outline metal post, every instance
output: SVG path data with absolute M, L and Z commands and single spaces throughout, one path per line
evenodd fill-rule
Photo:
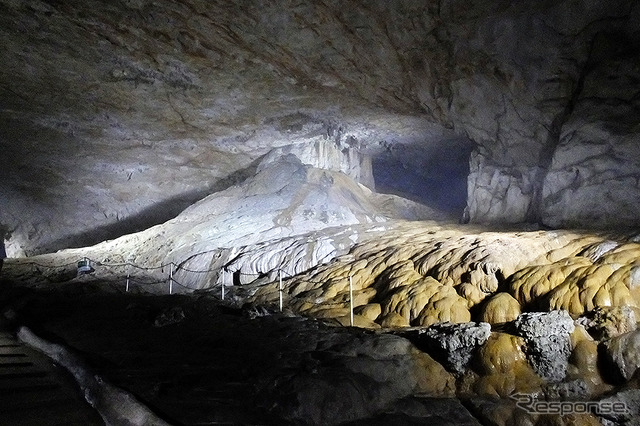
M 222 272 L 221 291 L 221 300 L 224 301 L 225 295 L 225 282 L 226 274 L 224 269 Z
M 172 262 L 169 266 L 170 268 L 170 272 L 169 289 L 169 294 L 172 294 L 173 284 L 173 263 Z
M 130 275 L 128 272 L 126 282 L 126 292 L 129 292 L 129 287 Z
M 350 301 L 350 325 L 353 326 L 354 324 L 353 304 L 353 289 L 352 276 L 349 276 L 349 281 Z
M 279 268 L 279 308 L 281 313 L 283 310 L 283 300 L 282 281 L 282 272 Z

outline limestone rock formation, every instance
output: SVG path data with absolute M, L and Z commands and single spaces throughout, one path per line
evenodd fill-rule
M 427 328 L 421 337 L 427 347 L 437 355 L 448 368 L 456 374 L 460 374 L 464 372 L 475 350 L 486 342 L 491 333 L 490 325 L 486 323 L 474 323 L 454 324 L 445 322 Z
M 615 394 L 601 400 L 604 404 L 609 404 L 613 407 L 615 405 L 617 409 L 615 412 L 610 413 L 606 413 L 603 417 L 608 420 L 617 422 L 618 424 L 633 425 L 640 414 L 640 390 L 636 388 L 628 388 L 615 393 Z
M 480 316 L 480 320 L 491 324 L 504 323 L 516 320 L 521 312 L 521 307 L 517 300 L 507 293 L 501 292 L 493 295 L 489 299 L 482 307 L 482 310 Z
M 633 331 L 612 338 L 604 343 L 609 356 L 617 368 L 620 376 L 628 381 L 640 367 L 640 331 Z
M 327 367 L 318 378 L 312 354 L 308 370 L 292 372 L 273 387 L 297 397 L 281 409 L 282 418 L 333 425 L 385 410 L 389 401 L 423 393 L 433 396 L 464 394 L 506 398 L 516 391 L 561 398 L 638 395 L 605 383 L 632 381 L 638 367 L 637 321 L 640 310 L 640 236 L 630 228 L 640 225 L 640 30 L 640 3 L 627 0 L 424 2 L 397 0 L 360 2 L 228 0 L 86 1 L 0 0 L 0 243 L 0 254 L 8 253 L 1 279 L 35 287 L 81 286 L 137 293 L 209 292 L 229 303 L 254 305 L 248 316 L 269 315 L 273 308 L 339 325 L 376 329 L 361 340 L 337 342 L 327 350 L 341 374 Z M 535 422 L 535 416 L 514 414 L 513 403 L 478 399 L 468 403 L 488 422 Z M 189 320 L 180 309 L 168 308 L 150 315 L 157 332 Z M 407 332 L 424 344 L 424 353 L 393 333 Z M 609 378 L 602 369 L 605 354 L 620 374 Z M 352 418 L 338 418 L 339 405 L 357 407 Z M 77 261 L 86 258 L 94 273 L 78 274 Z M 407 402 L 406 412 L 421 411 Z
M 581 323 L 588 329 L 589 333 L 600 340 L 603 340 L 636 330 L 637 326 L 637 322 L 636 310 L 629 306 L 601 307 L 596 308 L 587 315 L 580 318 Z
M 49 258 L 71 267 L 79 256 L 107 266 L 95 272 L 95 277 L 109 279 L 115 273 L 159 281 L 165 278 L 171 262 L 175 280 L 183 290 L 207 288 L 220 284 L 249 283 L 265 275 L 275 280 L 279 271 L 290 277 L 347 252 L 357 241 L 371 238 L 387 228 L 378 226 L 396 217 L 421 218 L 413 214 L 431 214 L 420 207 L 411 208 L 415 203 L 392 196 L 377 195 L 342 172 L 316 168 L 301 162 L 297 155 L 305 158 L 303 153 L 291 147 L 283 156 L 268 155 L 257 167 L 255 175 L 239 184 L 205 198 L 186 209 L 174 219 L 160 225 L 88 248 L 64 251 Z M 74 275 L 71 269 L 52 269 L 44 279 L 63 281 Z M 346 225 L 369 225 L 369 230 L 362 233 Z M 381 210 L 377 206 L 383 196 L 386 202 Z M 31 264 L 31 260 L 25 259 L 25 264 Z
M 473 366 L 481 376 L 472 385 L 473 395 L 499 396 L 503 398 L 507 398 L 514 393 L 518 392 L 535 394 L 540 391 L 543 381 L 535 372 L 528 362 L 523 349 L 527 347 L 525 340 L 521 337 L 494 331 L 483 345 L 479 347 L 473 358 Z
M 264 390 L 263 403 L 271 403 L 280 416 L 291 421 L 322 425 L 343 424 L 379 411 L 395 401 L 416 393 L 423 393 L 434 396 L 451 396 L 455 386 L 453 378 L 445 369 L 427 355 L 417 351 L 409 341 L 398 336 L 388 335 L 356 337 L 344 342 L 324 342 L 329 344 L 319 349 L 323 351 L 331 358 L 323 363 L 309 359 L 309 371 L 292 372 L 286 377 L 280 376 Z M 292 399 L 274 404 L 273 395 L 291 395 Z
M 338 0 L 294 2 L 171 0 L 107 3 L 93 0 L 56 3 L 39 0 L 3 0 L 0 4 L 0 63 L 2 171 L 0 225 L 10 230 L 4 235 L 9 257 L 45 252 L 76 245 L 88 245 L 164 222 L 197 200 L 250 177 L 258 160 L 273 149 L 293 145 L 310 154 L 322 141 L 377 159 L 393 157 L 395 147 L 417 155 L 409 167 L 438 168 L 432 153 L 460 149 L 465 153 L 451 158 L 465 167 L 442 166 L 454 171 L 456 182 L 432 181 L 467 195 L 466 219 L 476 222 L 539 222 L 552 226 L 638 225 L 638 36 L 639 4 L 628 0 L 590 0 L 526 3 L 499 1 L 425 3 L 403 0 L 352 4 L 347 8 Z M 372 175 L 355 157 L 343 167 L 369 183 Z M 431 191 L 427 182 L 422 190 L 442 196 L 442 189 Z
M 575 330 L 573 321 L 566 311 L 553 311 L 546 313 L 522 313 L 515 322 L 515 326 L 519 334 L 528 342 L 528 351 L 527 355 L 536 372 L 542 377 L 553 382 L 558 382 L 565 378 L 568 360 L 571 351 L 570 342 L 570 334 Z

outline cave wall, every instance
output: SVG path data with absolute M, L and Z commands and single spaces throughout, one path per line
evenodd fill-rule
M 484 16 L 472 8 L 465 10 L 463 3 L 451 2 L 449 11 L 456 34 L 453 43 L 454 70 L 448 80 L 450 108 L 444 114 L 456 128 L 467 133 L 480 146 L 472 155 L 468 188 L 467 218 L 475 222 L 539 222 L 552 226 L 609 226 L 638 224 L 638 162 L 640 147 L 638 143 L 639 93 L 638 43 L 640 32 L 640 14 L 637 2 L 615 2 L 579 1 L 575 2 L 537 2 L 535 6 L 505 2 L 493 2 L 497 9 Z
M 371 1 L 230 1 L 176 0 L 78 1 L 0 0 L 0 145 L 3 176 L 0 181 L 0 224 L 9 229 L 8 252 L 26 254 L 93 242 L 164 221 L 204 195 L 225 188 L 251 174 L 257 161 L 274 148 L 331 141 L 373 155 L 391 144 L 418 146 L 457 136 L 470 138 L 477 146 L 471 155 L 466 218 L 473 222 L 541 222 L 551 226 L 594 226 L 637 225 L 640 209 L 638 126 L 639 39 L 640 5 L 630 0 L 597 1 L 593 0 L 521 2 L 497 0 L 418 2 L 409 0 Z

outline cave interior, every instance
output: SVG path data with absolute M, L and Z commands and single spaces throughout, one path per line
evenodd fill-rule
M 329 425 L 425 424 L 632 425 L 640 418 L 640 15 L 640 2 L 629 0 L 572 0 L 525 2 L 510 0 L 375 1 L 149 0 L 0 0 L 0 389 L 0 423 L 22 425 L 61 424 L 103 425 L 306 424 Z

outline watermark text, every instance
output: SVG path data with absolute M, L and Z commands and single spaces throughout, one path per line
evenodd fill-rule
M 620 415 L 629 414 L 629 407 L 624 403 L 619 401 L 615 402 L 605 401 L 551 401 L 539 400 L 530 394 L 514 393 L 509 396 L 516 402 L 516 406 L 525 411 L 531 414 L 557 414 L 561 415 L 576 414 L 586 414 L 588 413 L 598 415 L 616 414 Z

